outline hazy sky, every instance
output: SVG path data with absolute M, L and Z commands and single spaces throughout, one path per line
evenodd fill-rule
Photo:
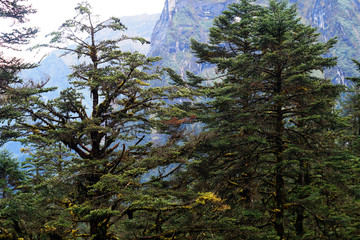
M 42 35 L 55 30 L 67 19 L 71 18 L 76 14 L 74 9 L 80 1 L 76 0 L 28 0 L 28 3 L 32 4 L 33 8 L 37 9 L 37 13 L 29 18 L 32 25 L 40 27 L 41 33 Z M 160 13 L 164 5 L 165 0 L 87 0 L 93 6 L 93 12 L 104 18 L 107 18 L 113 16 L 119 17 L 124 16 L 140 15 L 145 13 L 149 14 Z
M 37 13 L 28 16 L 29 21 L 25 24 L 34 27 L 38 27 L 40 31 L 37 35 L 37 39 L 33 40 L 30 46 L 39 43 L 43 43 L 48 41 L 45 37 L 46 34 L 57 30 L 60 25 L 66 20 L 74 17 L 76 13 L 74 9 L 82 0 L 28 0 L 25 4 L 31 4 L 33 8 L 37 10 Z M 145 14 L 161 13 L 165 0 L 88 0 L 92 7 L 92 12 L 100 16 L 100 19 L 106 19 L 112 16 L 118 17 L 127 16 L 131 16 Z M 10 24 L 6 19 L 0 19 L 2 23 L 0 26 L 0 31 L 8 31 Z M 16 52 L 16 55 L 26 59 L 34 55 L 26 51 Z M 1 49 L 7 53 L 8 50 Z

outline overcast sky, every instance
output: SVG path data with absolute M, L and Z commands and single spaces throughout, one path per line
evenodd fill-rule
M 37 13 L 29 17 L 31 25 L 38 26 L 41 31 L 40 36 L 55 30 L 67 19 L 71 18 L 76 14 L 74 9 L 80 1 L 76 0 L 28 0 L 28 3 L 32 4 L 33 8 L 37 9 Z M 107 18 L 113 16 L 119 17 L 124 16 L 129 16 L 145 14 L 161 13 L 165 0 L 87 0 L 93 6 L 93 12 L 103 18 Z
M 29 47 L 38 43 L 44 43 L 49 41 L 45 37 L 46 34 L 57 30 L 60 25 L 66 20 L 74 17 L 76 13 L 74 9 L 83 0 L 27 0 L 26 5 L 31 4 L 33 8 L 37 10 L 37 13 L 28 16 L 29 21 L 25 24 L 29 26 L 38 27 L 40 31 L 37 35 L 37 39 L 33 40 Z M 92 7 L 93 13 L 99 15 L 101 19 L 106 19 L 112 16 L 118 17 L 121 19 L 122 16 L 132 16 L 136 15 L 161 13 L 164 6 L 165 0 L 88 0 Z M 27 59 L 35 57 L 34 54 L 27 51 L 22 51 L 20 52 L 16 52 L 16 56 Z M 0 31 L 8 31 L 10 27 L 11 22 L 9 22 L 5 19 L 0 19 L 2 23 L 0 26 Z M 11 55 L 13 55 L 12 51 L 1 49 L 3 51 Z M 41 58 L 41 56 L 35 56 Z M 19 25 L 20 27 L 24 25 Z

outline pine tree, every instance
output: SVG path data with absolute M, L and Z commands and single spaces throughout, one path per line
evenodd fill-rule
M 349 231 L 354 236 L 354 232 L 345 226 L 346 218 L 332 218 L 346 213 L 337 210 L 333 202 L 326 201 L 332 194 L 339 191 L 342 180 L 337 181 L 335 171 L 346 173 L 347 158 L 338 151 L 336 131 L 340 121 L 334 110 L 335 102 L 342 90 L 342 86 L 336 86 L 321 76 L 322 71 L 335 65 L 335 58 L 325 56 L 336 41 L 332 39 L 325 43 L 318 42 L 318 34 L 314 28 L 302 24 L 296 16 L 296 6 L 288 6 L 286 2 L 269 1 L 269 7 L 260 7 L 247 0 L 243 0 L 238 4 L 234 4 L 214 21 L 214 26 L 210 30 L 210 43 L 200 43 L 192 40 L 192 48 L 201 63 L 209 63 L 215 65 L 220 75 L 216 81 L 212 81 L 188 74 L 188 81 L 181 81 L 176 77 L 178 84 L 185 84 L 193 89 L 195 94 L 205 99 L 199 104 L 185 103 L 183 107 L 205 125 L 206 141 L 198 146 L 186 173 L 194 188 L 199 191 L 212 191 L 221 196 L 233 209 L 226 212 L 223 219 L 234 219 L 227 223 L 234 228 L 232 233 L 223 233 L 224 238 L 259 239 L 280 239 L 291 238 L 310 239 L 322 237 L 335 238 L 339 233 L 334 225 L 342 225 L 343 232 Z M 331 187 L 334 192 L 330 193 L 324 190 Z M 341 168 L 338 161 L 345 161 Z

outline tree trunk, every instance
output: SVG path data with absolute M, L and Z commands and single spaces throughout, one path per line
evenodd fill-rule
M 305 186 L 310 184 L 309 169 L 309 165 L 308 161 L 300 160 L 300 172 L 299 176 L 298 181 L 299 186 Z M 295 227 L 296 235 L 301 237 L 304 233 L 304 226 L 303 222 L 305 217 L 304 216 L 304 210 L 301 206 L 297 206 L 295 210 L 296 214 L 296 218 L 294 226 Z M 299 196 L 301 200 L 302 199 L 306 197 L 304 193 Z
M 100 217 L 90 221 L 90 232 L 91 240 L 109 240 L 108 235 L 107 237 L 108 224 L 109 220 L 108 218 Z
M 276 103 L 276 118 L 275 129 L 276 133 L 274 150 L 275 150 L 276 165 L 275 174 L 275 195 L 274 224 L 275 230 L 280 240 L 284 240 L 284 209 L 285 195 L 284 171 L 283 166 L 284 168 L 283 157 L 284 148 L 283 141 L 283 134 L 284 130 L 282 105 L 281 100 Z M 281 95 L 282 89 L 282 85 L 281 72 L 280 70 L 277 78 L 275 92 L 279 95 Z
M 284 240 L 284 200 L 285 196 L 284 191 L 283 166 L 282 162 L 283 160 L 281 156 L 277 156 L 277 162 L 278 166 L 276 167 L 276 171 L 275 202 L 275 211 L 274 209 L 275 215 L 275 219 L 274 224 L 277 235 L 280 237 L 280 240 Z

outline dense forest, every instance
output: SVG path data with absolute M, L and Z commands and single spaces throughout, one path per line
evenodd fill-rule
M 335 84 L 324 78 L 322 72 L 336 66 L 336 57 L 329 54 L 337 39 L 320 42 L 317 29 L 302 23 L 297 16 L 296 6 L 284 1 L 270 0 L 268 5 L 260 5 L 251 0 L 242 0 L 231 5 L 219 16 L 214 19 L 208 42 L 191 41 L 191 49 L 199 64 L 216 67 L 216 76 L 206 77 L 190 72 L 180 76 L 174 69 L 158 66 L 159 57 L 148 57 L 138 52 L 123 51 L 119 46 L 119 42 L 130 41 L 148 44 L 147 39 L 122 35 L 115 39 L 98 39 L 103 30 L 124 31 L 127 27 L 116 17 L 99 22 L 86 1 L 78 5 L 76 16 L 62 24 L 58 30 L 50 34 L 50 42 L 35 47 L 62 50 L 64 55 L 76 55 L 83 62 L 73 67 L 68 79 L 70 86 L 57 95 L 50 93 L 56 89 L 47 86 L 48 79 L 36 81 L 20 79 L 19 72 L 37 66 L 2 52 L 0 56 L 0 145 L 16 140 L 24 145 L 21 151 L 27 155 L 26 161 L 20 162 L 4 149 L 0 151 L 0 239 L 18 240 L 113 239 L 153 240 L 178 239 L 214 239 L 219 240 L 256 239 L 360 239 L 360 78 L 349 77 L 350 86 Z M 0 0 L 0 17 L 23 23 L 28 14 L 36 14 L 35 10 L 18 0 Z M 9 33 L 0 33 L 0 46 L 2 50 L 27 44 L 37 32 L 37 28 L 21 28 Z M 355 59 L 350 60 L 360 71 L 360 62 Z M 84 101 L 90 95 L 91 103 Z

